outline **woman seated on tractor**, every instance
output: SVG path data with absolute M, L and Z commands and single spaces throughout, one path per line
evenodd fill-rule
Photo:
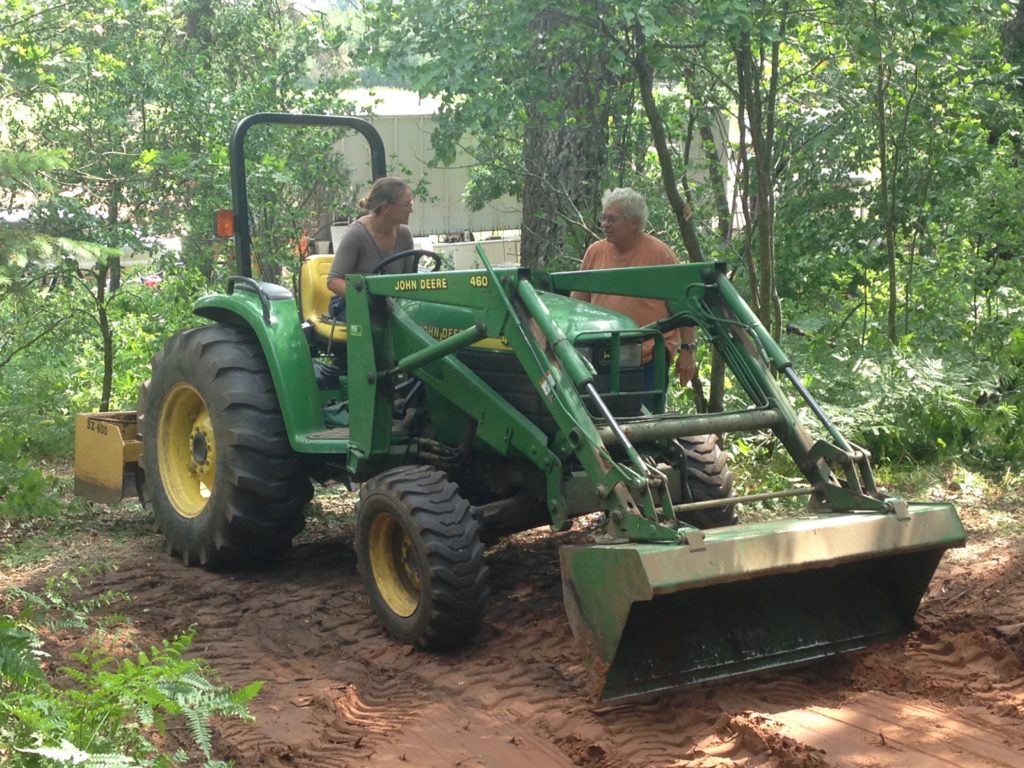
M 330 315 L 339 322 L 346 322 L 346 275 L 371 273 L 386 259 L 396 254 L 413 249 L 413 239 L 408 223 L 413 207 L 411 189 L 405 181 L 392 177 L 383 177 L 374 182 L 367 196 L 358 202 L 358 207 L 367 212 L 350 226 L 339 243 L 327 279 L 327 287 L 334 294 L 330 306 Z M 400 259 L 384 267 L 384 272 L 394 274 L 416 271 L 416 256 L 411 254 L 407 259 Z

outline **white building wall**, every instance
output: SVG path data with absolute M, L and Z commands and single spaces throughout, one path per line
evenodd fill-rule
M 429 165 L 434 155 L 429 139 L 436 123 L 431 115 L 389 115 L 366 117 L 381 134 L 385 146 L 388 173 L 406 179 L 415 186 L 422 180 L 426 182 L 428 194 L 417 196 L 409 226 L 416 237 L 464 232 L 488 232 L 520 229 L 522 217 L 521 203 L 508 196 L 492 202 L 479 211 L 471 211 L 462 200 L 468 182 L 472 159 L 462 154 L 451 167 L 433 167 Z M 353 135 L 339 141 L 338 149 L 350 167 L 354 178 L 368 180 L 357 196 L 361 197 L 369 188 L 370 171 L 369 148 L 361 136 Z

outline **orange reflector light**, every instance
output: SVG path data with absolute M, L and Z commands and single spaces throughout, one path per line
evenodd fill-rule
M 214 211 L 214 235 L 217 237 L 232 237 L 235 235 L 234 214 L 231 209 L 219 209 Z

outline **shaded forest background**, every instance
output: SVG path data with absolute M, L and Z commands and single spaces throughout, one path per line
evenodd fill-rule
M 236 120 L 255 111 L 352 112 L 346 89 L 396 85 L 441 100 L 434 146 L 442 163 L 463 146 L 477 162 L 464 203 L 471 207 L 510 192 L 524 204 L 522 260 L 533 267 L 572 268 L 595 233 L 601 190 L 626 184 L 644 191 L 652 207 L 651 229 L 686 259 L 725 259 L 746 297 L 843 429 L 885 463 L 952 463 L 1002 479 L 1015 477 L 1024 457 L 1024 300 L 1024 171 L 1022 167 L 1024 13 L 1020 4 L 967 0 L 832 2 L 728 0 L 641 0 L 630 4 L 396 0 L 308 5 L 270 0 L 137 0 L 3 0 L 0 23 L 0 506 L 8 519 L 39 514 L 57 487 L 46 467 L 70 457 L 73 413 L 132 408 L 152 355 L 173 331 L 192 324 L 191 301 L 222 286 L 232 270 L 230 251 L 210 237 L 210 211 L 229 206 L 227 142 Z M 297 238 L 309 232 L 311 210 L 350 210 L 360 187 L 327 154 L 329 137 L 288 134 L 269 128 L 252 139 L 253 241 L 264 273 L 287 282 Z M 712 408 L 729 399 L 729 383 L 704 349 L 700 373 Z M 738 459 L 758 446 L 733 444 Z M 181 250 L 165 248 L 166 238 L 181 238 Z

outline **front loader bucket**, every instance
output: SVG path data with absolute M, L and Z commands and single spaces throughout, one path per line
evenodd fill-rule
M 680 545 L 626 544 L 562 547 L 561 556 L 563 591 L 569 620 L 602 701 L 622 700 L 750 672 L 793 665 L 856 649 L 912 630 L 916 609 L 945 550 L 965 543 L 964 529 L 952 505 L 911 503 L 908 515 L 865 513 L 820 516 L 741 525 L 701 532 Z

